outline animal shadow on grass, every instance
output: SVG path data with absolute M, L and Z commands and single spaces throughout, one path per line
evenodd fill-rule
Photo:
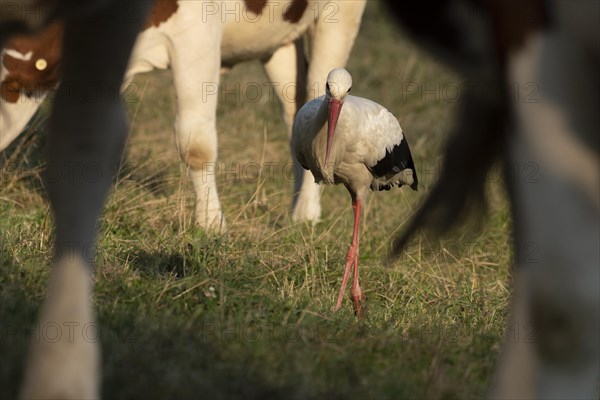
M 122 301 L 113 306 L 110 302 L 99 301 L 98 306 L 98 324 L 86 330 L 89 340 L 99 341 L 102 350 L 103 375 L 101 392 L 104 398 L 196 398 L 200 392 L 204 398 L 242 398 L 246 399 L 285 398 L 291 390 L 283 386 L 274 387 L 266 383 L 266 378 L 252 366 L 252 360 L 231 362 L 227 344 L 215 346 L 214 337 L 205 335 L 202 329 L 204 322 L 190 325 L 188 319 L 163 310 L 152 310 L 152 305 L 143 313 L 138 306 Z M 45 278 L 41 276 L 31 276 L 21 264 L 15 261 L 0 236 L 0 353 L 3 361 L 0 365 L 0 398 L 17 398 L 24 365 L 31 340 L 35 340 L 36 335 L 44 335 L 44 330 L 34 325 L 43 295 Z M 141 254 L 137 258 L 140 264 L 153 265 L 145 272 L 152 275 L 158 273 L 183 273 L 179 268 L 182 264 L 182 257 L 171 254 Z M 99 292 L 106 290 L 100 283 Z M 135 290 L 131 290 L 130 296 L 135 296 Z M 127 298 L 129 293 L 124 293 L 122 297 Z M 104 295 L 98 292 L 96 297 Z
M 17 398 L 18 391 L 30 341 L 35 337 L 34 324 L 43 293 L 41 280 L 28 278 L 26 273 L 19 263 L 15 263 L 5 244 L 5 239 L 0 231 L 0 353 L 1 357 L 0 368 L 0 399 Z M 40 292 L 33 295 L 26 289 L 32 285 L 37 286 L 39 282 Z
M 286 389 L 269 387 L 259 373 L 243 363 L 228 362 L 223 354 L 226 350 L 223 346 L 217 346 L 203 339 L 201 331 L 184 327 L 173 318 L 162 316 L 158 322 L 148 316 L 132 315 L 129 310 L 117 311 L 118 315 L 99 315 L 103 331 L 112 332 L 102 338 L 104 374 L 103 396 L 107 398 L 194 398 L 198 396 L 215 399 L 228 398 L 260 399 L 267 398 L 285 398 Z M 124 320 L 136 322 L 123 324 Z
M 162 276 L 171 275 L 176 278 L 180 278 L 186 276 L 186 261 L 184 255 L 180 253 L 174 253 L 150 252 L 143 250 L 135 251 L 130 255 L 131 266 L 143 276 L 150 278 L 154 278 L 157 276 Z
M 103 378 L 102 391 L 103 397 L 112 399 L 129 398 L 194 398 L 200 393 L 206 398 L 242 398 L 246 399 L 285 398 L 286 389 L 269 387 L 257 373 L 246 367 L 224 361 L 219 348 L 203 341 L 199 333 L 170 323 L 168 317 L 154 322 L 151 317 L 132 316 L 129 310 L 118 310 L 109 314 L 100 310 L 98 326 L 93 331 L 93 340 L 99 340 L 102 348 Z M 23 370 L 30 342 L 34 336 L 34 323 L 39 304 L 20 287 L 11 288 L 6 284 L 0 291 L 0 319 L 2 326 L 0 349 L 4 362 L 0 363 L 0 398 L 17 398 Z M 3 259 L 2 268 L 8 267 Z
M 176 288 L 178 293 L 186 292 L 187 284 L 196 291 L 201 290 L 193 285 L 213 279 L 204 262 L 214 265 L 214 259 L 224 247 L 212 243 L 206 246 L 187 244 L 183 253 L 137 250 L 129 254 L 129 267 L 140 275 L 142 282 L 153 282 L 160 280 L 166 286 L 155 302 L 146 295 L 145 300 L 135 299 L 144 289 L 133 287 L 121 294 L 120 306 L 112 308 L 110 312 L 100 313 L 99 318 L 102 334 L 103 361 L 105 374 L 103 395 L 107 398 L 196 398 L 200 392 L 204 398 L 224 399 L 233 398 L 253 399 L 274 398 L 290 398 L 290 394 L 297 393 L 298 389 L 289 382 L 273 384 L 264 371 L 256 368 L 252 347 L 257 344 L 239 335 L 237 329 L 232 336 L 229 318 L 221 319 L 215 309 L 218 305 L 218 301 L 189 293 L 186 297 L 174 296 L 170 289 Z M 202 252 L 206 260 L 197 255 Z

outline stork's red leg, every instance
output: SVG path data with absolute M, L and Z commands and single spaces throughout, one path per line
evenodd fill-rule
M 357 310 L 357 314 L 360 318 L 360 311 L 358 305 L 362 299 L 362 295 L 358 283 L 358 265 L 359 243 L 359 231 L 361 208 L 361 200 L 356 195 L 352 194 L 353 199 L 352 204 L 354 212 L 354 226 L 352 240 L 351 244 L 346 256 L 346 262 L 344 274 L 342 279 L 342 283 L 334 311 L 336 311 L 340 309 L 351 268 L 354 266 L 354 276 L 352 288 L 353 299 Z
M 360 221 L 361 213 L 361 202 L 359 198 L 353 204 L 355 223 L 354 221 L 353 244 L 356 250 L 355 253 L 353 282 L 351 289 L 352 296 L 354 303 L 357 317 L 360 319 L 362 316 L 362 299 L 363 301 L 362 290 L 359 284 L 359 278 L 358 263 L 360 235 L 359 230 Z
M 334 312 L 340 309 L 348 279 L 351 268 L 354 264 L 356 259 L 356 250 L 352 244 L 347 252 L 346 259 L 346 263 L 344 273 L 342 280 L 341 286 L 336 305 L 333 310 Z

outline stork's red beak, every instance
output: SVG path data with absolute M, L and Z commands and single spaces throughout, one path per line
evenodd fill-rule
M 342 104 L 339 100 L 335 99 L 329 99 L 329 108 L 328 129 L 327 142 L 326 147 L 325 168 L 327 168 L 328 163 L 329 159 L 334 135 L 338 119 L 342 108 Z

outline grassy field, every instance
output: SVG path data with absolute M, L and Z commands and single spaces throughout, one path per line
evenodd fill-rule
M 496 362 L 506 314 L 510 282 L 509 210 L 498 178 L 489 180 L 490 210 L 480 228 L 465 228 L 439 241 L 418 236 L 400 259 L 389 267 L 382 262 L 391 240 L 403 227 L 428 192 L 439 171 L 441 150 L 452 121 L 458 78 L 420 51 L 393 27 L 378 2 L 370 2 L 348 67 L 354 77 L 353 94 L 373 99 L 389 108 L 399 119 L 409 139 L 422 184 L 419 193 L 404 189 L 370 195 L 365 205 L 360 260 L 362 286 L 367 295 L 368 318 L 357 322 L 348 297 L 339 313 L 332 314 L 351 233 L 352 215 L 349 196 L 343 187 L 325 187 L 323 193 L 323 221 L 315 227 L 291 222 L 288 142 L 276 102 L 270 95 L 259 63 L 239 64 L 223 80 L 229 90 L 240 82 L 240 101 L 252 81 L 266 89 L 258 102 L 236 101 L 230 93 L 219 103 L 219 190 L 230 229 L 227 238 L 208 237 L 194 226 L 191 185 L 179 161 L 172 132 L 175 96 L 169 71 L 137 76 L 136 101 L 129 104 L 132 128 L 124 164 L 101 222 L 97 260 L 95 303 L 98 309 L 104 373 L 102 391 L 105 398 L 282 398 L 289 399 L 414 398 L 476 398 L 484 395 Z M 0 196 L 0 398 L 14 398 L 37 310 L 43 298 L 51 259 L 52 223 L 42 182 L 44 134 L 37 131 L 18 141 L 2 157 Z

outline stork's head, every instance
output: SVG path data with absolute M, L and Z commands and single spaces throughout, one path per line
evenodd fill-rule
M 329 110 L 328 127 L 327 145 L 326 149 L 325 166 L 327 166 L 329 159 L 331 149 L 336 126 L 344 101 L 352 86 L 352 78 L 348 71 L 343 68 L 335 68 L 328 74 L 326 88 L 326 101 L 328 101 Z
M 352 78 L 350 74 L 346 69 L 342 68 L 333 69 L 328 75 L 326 86 L 326 94 L 329 101 L 337 100 L 343 103 L 346 96 L 350 91 L 352 86 Z

